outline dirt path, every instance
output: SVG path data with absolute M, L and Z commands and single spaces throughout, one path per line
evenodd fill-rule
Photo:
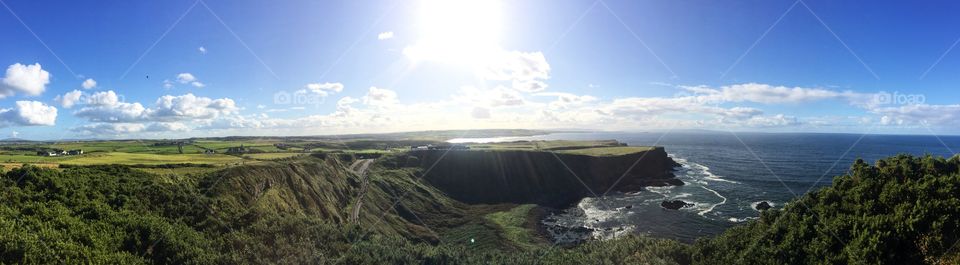
M 360 176 L 362 181 L 360 193 L 356 201 L 351 215 L 349 220 L 353 223 L 359 224 L 359 213 L 362 206 L 363 198 L 365 194 L 368 182 L 366 171 L 375 159 L 361 159 L 354 162 L 350 167 L 350 169 Z

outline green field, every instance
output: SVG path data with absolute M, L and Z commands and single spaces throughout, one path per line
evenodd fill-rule
M 60 164 L 79 165 L 123 164 L 161 165 L 159 164 L 177 164 L 181 163 L 204 164 L 220 165 L 235 164 L 244 160 L 238 157 L 219 154 L 180 154 L 170 155 L 137 153 L 132 153 L 112 152 L 110 153 L 102 153 L 87 155 L 83 155 L 72 159 L 61 161 Z
M 655 149 L 653 147 L 649 147 L 645 146 L 641 147 L 623 146 L 618 147 L 601 147 L 578 149 L 565 150 L 557 151 L 559 153 L 574 154 L 596 156 L 615 156 L 624 155 L 647 151 Z
M 248 158 L 262 160 L 269 160 L 287 158 L 303 155 L 305 154 L 303 153 L 255 153 L 253 154 L 249 154 L 243 155 L 244 158 Z
M 645 146 L 639 146 L 635 147 L 622 144 L 614 140 L 582 141 L 555 140 L 557 141 L 524 141 L 478 144 L 469 144 L 468 146 L 473 150 L 518 150 L 541 151 L 552 151 L 560 153 L 599 156 L 614 156 L 623 155 L 646 151 L 653 149 L 653 147 Z

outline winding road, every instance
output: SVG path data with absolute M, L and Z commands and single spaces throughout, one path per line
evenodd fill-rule
M 351 223 L 355 223 L 359 224 L 359 216 L 360 210 L 362 206 L 363 198 L 365 194 L 368 182 L 366 174 L 369 167 L 375 159 L 360 159 L 351 164 L 349 169 L 359 176 L 361 177 L 361 188 L 360 193 L 356 201 L 351 214 L 350 219 Z

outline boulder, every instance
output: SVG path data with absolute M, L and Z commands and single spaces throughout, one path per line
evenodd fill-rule
M 675 200 L 671 201 L 663 201 L 660 206 L 666 209 L 677 210 L 681 208 L 691 207 L 695 205 L 690 203 L 689 203 L 679 200 Z
M 755 205 L 755 209 L 759 211 L 764 211 L 769 209 L 773 207 L 766 201 L 762 201 Z

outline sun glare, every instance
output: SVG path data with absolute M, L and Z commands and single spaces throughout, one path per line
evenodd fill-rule
M 500 51 L 499 45 L 500 25 L 500 2 L 493 0 L 422 0 L 418 14 L 419 32 L 419 38 L 416 44 L 405 49 L 404 53 L 415 61 L 434 61 L 459 64 L 475 67 L 482 67 Z

